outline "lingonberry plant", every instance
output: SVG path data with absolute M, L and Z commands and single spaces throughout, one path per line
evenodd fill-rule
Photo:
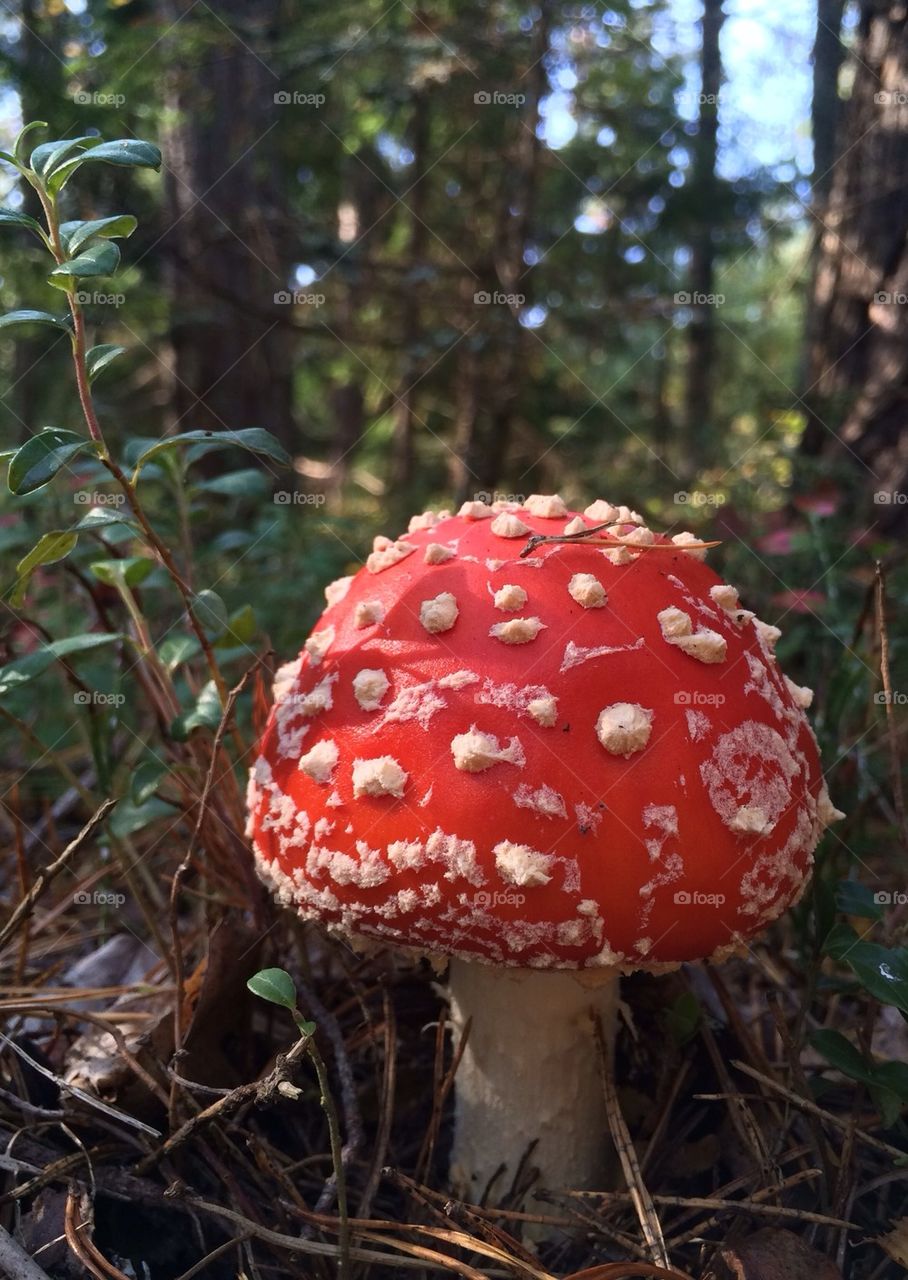
M 121 802 L 105 836 L 121 854 L 120 871 L 137 891 L 135 860 L 129 857 L 129 837 L 155 817 L 184 818 L 195 811 L 210 769 L 211 784 L 195 841 L 205 843 L 204 823 L 215 815 L 221 826 L 208 853 L 220 848 L 224 865 L 240 866 L 242 807 L 234 766 L 245 749 L 236 727 L 215 735 L 214 753 L 224 757 L 215 776 L 210 734 L 227 721 L 228 685 L 223 659 L 245 651 L 255 627 L 248 607 L 231 616 L 214 590 L 197 588 L 189 536 L 183 541 L 153 519 L 142 491 L 147 479 L 172 489 L 171 510 L 186 511 L 186 469 L 200 456 L 217 448 L 241 449 L 283 466 L 290 460 L 271 434 L 255 427 L 231 431 L 192 430 L 155 439 L 116 439 L 104 426 L 94 398 L 94 383 L 127 349 L 90 339 L 85 290 L 117 271 L 121 256 L 118 244 L 135 232 L 136 218 L 125 212 L 80 221 L 65 218 L 78 206 L 72 190 L 83 167 L 97 163 L 158 171 L 163 160 L 157 147 L 146 141 L 82 136 L 32 144 L 35 131 L 47 127 L 38 121 L 22 129 L 11 152 L 0 152 L 0 157 L 38 197 L 40 220 L 19 209 L 0 208 L 0 227 L 31 234 L 50 258 L 47 283 L 63 295 L 61 310 L 17 310 L 0 317 L 0 329 L 42 325 L 65 335 L 71 347 L 74 396 L 82 426 L 49 426 L 32 432 L 24 443 L 3 453 L 17 520 L 36 515 L 28 496 L 52 485 L 83 483 L 86 472 L 114 490 L 82 504 L 76 521 L 59 521 L 61 503 L 50 496 L 38 509 L 40 537 L 19 560 L 6 594 L 19 623 L 19 639 L 0 675 L 1 717 L 62 773 L 71 789 L 87 803 L 114 794 Z M 81 772 L 37 734 L 17 693 L 57 663 L 74 691 L 75 713 L 84 719 L 95 770 Z M 79 654 L 89 661 L 102 645 L 119 648 L 119 682 L 128 681 L 130 707 L 138 709 L 130 727 L 118 713 L 125 695 L 96 693 L 73 665 Z M 55 613 L 50 627 L 44 609 L 29 616 L 30 596 L 67 568 L 78 584 L 79 628 L 72 634 L 73 607 Z M 167 630 L 157 637 L 142 602 L 141 584 L 172 594 L 172 607 L 155 606 L 155 622 L 167 618 Z M 142 910 L 154 937 L 160 939 L 160 926 L 151 907 Z M 222 737 L 234 744 L 233 763 L 223 752 Z M 134 900 L 143 905 L 147 895 L 136 891 Z M 57 621 L 65 634 L 52 634 Z

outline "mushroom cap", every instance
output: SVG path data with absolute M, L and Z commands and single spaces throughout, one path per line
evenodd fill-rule
M 803 711 L 811 695 L 783 677 L 772 650 L 779 632 L 738 606 L 737 593 L 708 567 L 692 535 L 653 536 L 629 510 L 595 502 L 582 516 L 555 498 L 532 497 L 521 507 L 467 503 L 459 515 L 417 516 L 401 540 L 378 538 L 365 567 L 325 589 L 329 604 L 298 658 L 277 672 L 275 700 L 248 786 L 249 827 L 259 872 L 283 903 L 343 934 L 500 965 L 546 968 L 655 968 L 732 951 L 789 907 L 803 889 L 823 827 L 836 816 L 823 782 L 816 742 Z M 610 546 L 589 539 L 542 544 L 521 558 L 529 534 L 559 535 L 599 525 L 613 519 Z

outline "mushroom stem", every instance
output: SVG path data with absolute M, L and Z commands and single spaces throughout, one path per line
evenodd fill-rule
M 552 1189 L 597 1189 L 605 1186 L 614 1161 L 597 1058 L 592 1013 L 598 1014 L 609 1053 L 614 1041 L 619 979 L 615 970 L 554 970 L 504 969 L 452 959 L 449 974 L 452 1020 L 458 1042 L 469 1018 L 471 1028 L 455 1080 L 456 1115 L 450 1179 L 460 1195 L 473 1202 L 502 1200 L 511 1188 L 522 1162 L 539 1170 L 536 1185 Z

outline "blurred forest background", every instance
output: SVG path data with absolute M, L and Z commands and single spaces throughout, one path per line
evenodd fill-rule
M 836 501 L 880 535 L 905 527 L 908 469 L 905 400 L 908 353 L 908 86 L 904 14 L 897 4 L 798 1 L 781 12 L 771 4 L 632 0 L 614 4 L 406 3 L 298 4 L 276 0 L 5 0 L 0 19 L 1 117 L 10 138 L 20 118 L 53 120 L 53 133 L 153 137 L 165 152 L 164 184 L 148 174 L 127 268 L 91 314 L 110 337 L 133 347 L 130 375 L 104 388 L 106 416 L 146 435 L 198 427 L 267 427 L 294 453 L 299 486 L 325 495 L 327 514 L 405 513 L 429 498 L 562 487 L 577 498 L 603 489 L 687 524 L 720 514 L 726 535 L 758 532 L 796 493 L 814 493 L 819 476 L 838 488 Z M 66 381 L 48 375 L 66 344 L 39 365 L 46 338 L 4 347 L 4 427 L 13 444 L 39 421 L 59 421 Z M 116 171 L 92 174 L 78 216 L 91 217 L 91 180 L 105 208 L 133 179 Z M 29 260 L 3 258 L 3 301 L 29 293 Z M 14 189 L 0 194 L 12 206 L 27 197 Z
M 195 563 L 195 583 L 219 590 L 232 610 L 249 604 L 280 655 L 292 654 L 320 608 L 322 584 L 360 558 L 376 531 L 395 533 L 425 503 L 557 489 L 579 506 L 599 495 L 630 503 L 658 525 L 723 538 L 719 561 L 772 619 L 795 629 L 782 649 L 821 685 L 854 656 L 847 647 L 882 555 L 900 592 L 900 538 L 908 524 L 908 35 L 900 4 L 799 0 L 782 11 L 759 0 L 633 0 L 604 4 L 438 3 L 424 10 L 403 0 L 303 5 L 279 0 L 4 0 L 0 22 L 0 122 L 8 144 L 23 120 L 51 120 L 51 135 L 147 136 L 163 147 L 164 177 L 93 166 L 66 195 L 69 218 L 124 206 L 140 217 L 115 283 L 85 295 L 96 339 L 129 347 L 128 365 L 98 384 L 99 410 L 112 440 L 200 429 L 268 428 L 294 456 L 293 476 L 203 466 L 176 519 L 167 490 L 147 497 Z M 13 447 L 43 424 L 73 425 L 75 406 L 63 336 L 35 332 L 1 345 L 4 438 Z M 7 308 L 49 298 L 38 256 L 5 239 L 0 298 Z M 17 558 L 35 541 L 28 498 L 3 513 L 2 550 Z M 8 171 L 2 203 L 36 212 Z

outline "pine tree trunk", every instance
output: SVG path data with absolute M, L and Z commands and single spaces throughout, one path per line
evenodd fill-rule
M 168 227 L 164 242 L 170 287 L 175 419 L 181 430 L 266 427 L 291 448 L 295 441 L 292 413 L 290 304 L 275 301 L 275 295 L 288 291 L 288 257 L 281 234 L 283 201 L 280 166 L 274 158 L 272 128 L 305 126 L 311 106 L 274 103 L 280 83 L 241 35 L 246 28 L 256 31 L 255 48 L 262 50 L 263 35 L 279 16 L 276 0 L 221 0 L 218 17 L 194 43 L 191 66 L 175 52 L 166 87 L 168 115 L 173 122 L 164 141 Z M 172 39 L 186 41 L 193 21 L 206 22 L 204 7 L 194 12 L 191 0 L 161 0 L 162 14 L 172 23 L 183 17 Z
M 491 494 L 507 475 L 508 456 L 526 373 L 527 335 L 519 321 L 519 311 L 531 306 L 530 278 L 523 256 L 531 236 L 539 185 L 543 150 L 539 135 L 541 118 L 540 106 L 549 86 L 545 60 L 550 40 L 553 8 L 544 0 L 539 7 L 531 64 L 518 82 L 526 87 L 526 109 L 513 150 L 513 164 L 503 170 L 503 184 L 498 194 L 499 214 L 491 255 L 497 276 L 492 281 L 486 273 L 477 276 L 473 289 L 520 297 L 522 303 L 497 303 L 480 316 L 472 341 L 477 342 L 482 324 L 486 326 L 484 349 L 476 361 L 467 358 L 458 366 L 470 369 L 471 386 L 459 389 L 456 449 L 460 463 L 456 491 L 460 497 L 482 492 Z
M 842 104 L 839 95 L 838 81 L 846 50 L 840 38 L 845 0 L 817 0 L 816 30 L 813 51 L 813 86 L 811 110 L 812 139 L 814 158 L 810 212 L 812 217 L 810 260 L 810 284 L 806 303 L 804 343 L 802 355 L 801 385 L 808 414 L 808 438 L 818 431 L 817 444 L 822 439 L 823 427 L 812 415 L 811 372 L 811 353 L 819 337 L 820 316 L 816 302 L 817 275 L 820 267 L 820 248 L 828 200 L 841 140 Z
M 815 326 L 807 362 L 813 420 L 805 437 L 805 451 L 840 457 L 857 465 L 868 492 L 877 496 L 874 516 L 884 526 L 903 527 L 908 520 L 904 496 L 908 491 L 908 133 L 908 16 L 902 4 L 862 2 L 852 94 L 844 115 L 841 152 L 829 193 L 814 292 Z

